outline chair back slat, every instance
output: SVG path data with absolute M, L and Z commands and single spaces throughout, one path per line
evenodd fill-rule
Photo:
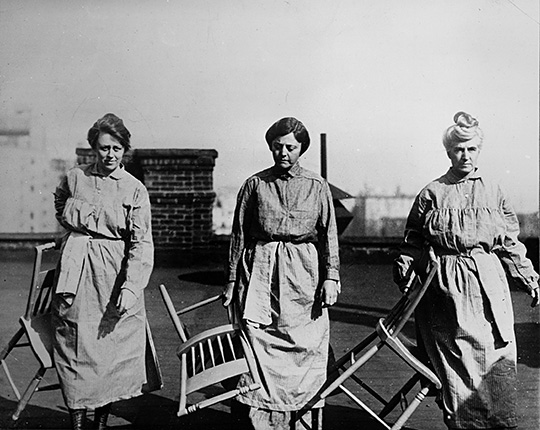
M 195 348 L 197 347 L 193 347 L 190 349 L 191 355 L 192 373 L 191 373 L 192 375 L 196 374 L 196 362 L 197 364 Z
M 37 295 L 37 299 L 35 303 L 34 312 L 34 316 L 49 313 L 51 309 L 52 293 L 54 288 L 55 270 L 51 269 L 40 273 L 39 279 L 40 279 L 39 293 Z
M 216 362 L 215 357 L 213 345 L 211 340 L 209 339 L 208 338 L 207 345 L 208 343 L 208 348 L 210 353 L 211 361 L 213 366 L 216 366 Z
M 201 365 L 203 371 L 206 370 L 206 361 L 204 352 L 203 343 L 200 343 L 198 344 L 200 356 L 199 357 L 199 361 Z
M 233 359 L 236 360 L 237 358 L 235 352 L 235 348 L 234 348 L 232 340 L 231 335 L 230 333 L 227 333 L 226 336 L 228 344 L 230 348 L 231 354 Z
M 224 361 L 226 360 L 224 352 L 224 350 L 222 341 L 222 337 L 220 336 L 216 337 L 220 353 L 223 360 Z

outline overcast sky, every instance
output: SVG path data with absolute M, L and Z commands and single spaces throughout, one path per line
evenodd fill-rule
M 303 166 L 320 172 L 319 147 L 320 133 L 328 134 L 328 180 L 353 195 L 365 189 L 392 194 L 398 185 L 405 192 L 414 194 L 424 185 L 447 170 L 449 163 L 440 140 L 443 130 L 451 124 L 454 113 L 462 109 L 477 117 L 486 136 L 479 166 L 489 174 L 499 177 L 520 212 L 538 210 L 539 84 L 539 2 L 535 0 L 195 0 L 64 1 L 56 0 L 1 0 L 0 5 L 0 110 L 7 112 L 20 105 L 32 108 L 35 126 L 44 128 L 50 153 L 67 159 L 97 118 L 110 111 L 124 119 L 133 136 L 134 148 L 211 148 L 219 151 L 215 173 L 215 187 L 239 187 L 247 176 L 270 165 L 272 160 L 263 138 L 266 130 L 276 119 L 293 115 L 304 122 L 312 137 L 312 147 L 303 158 Z

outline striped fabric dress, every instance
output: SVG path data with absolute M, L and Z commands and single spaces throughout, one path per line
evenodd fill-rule
M 505 271 L 527 292 L 537 285 L 538 276 L 534 271 L 531 263 L 525 256 L 526 249 L 518 240 L 519 227 L 517 218 L 498 186 L 475 171 L 460 180 L 450 172 L 427 185 L 417 196 L 408 218 L 401 257 L 396 260 L 399 272 L 405 273 L 410 256 L 418 258 L 421 249 L 426 241 L 433 246 L 441 264 L 436 282 L 431 285 L 417 310 L 416 319 L 431 363 L 443 383 L 442 401 L 445 422 L 450 429 L 484 429 L 513 427 L 517 425 L 516 406 L 516 347 L 512 303 Z
M 297 164 L 282 176 L 278 176 L 273 168 L 257 173 L 246 181 L 239 192 L 233 226 L 228 274 L 228 280 L 237 282 L 235 296 L 250 340 L 261 369 L 264 388 L 239 396 L 239 401 L 256 409 L 287 412 L 299 410 L 312 398 L 325 381 L 329 340 L 329 322 L 327 310 L 322 308 L 319 295 L 322 281 L 328 279 L 339 281 L 339 262 L 336 224 L 332 199 L 328 184 L 318 175 L 302 168 Z M 242 379 L 241 384 L 250 383 Z
M 54 357 L 59 379 L 67 406 L 72 409 L 99 407 L 121 399 L 128 399 L 142 394 L 142 387 L 147 381 L 145 364 L 146 316 L 144 294 L 153 266 L 153 247 L 149 196 L 143 184 L 122 168 L 117 169 L 107 177 L 98 174 L 96 164 L 72 168 L 55 191 L 56 218 L 68 232 L 63 245 L 56 291 L 53 301 Z M 116 301 L 121 289 L 129 289 L 137 298 L 135 305 L 122 316 L 116 310 Z

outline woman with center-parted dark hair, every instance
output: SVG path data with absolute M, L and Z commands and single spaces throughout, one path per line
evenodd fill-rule
M 225 306 L 234 301 L 260 367 L 263 388 L 238 396 L 237 400 L 245 406 L 248 427 L 256 429 L 290 429 L 295 420 L 294 412 L 303 408 L 314 396 L 325 381 L 329 346 L 329 321 L 326 307 L 335 304 L 339 290 L 339 257 L 336 221 L 329 185 L 322 177 L 301 167 L 298 160 L 310 145 L 309 134 L 303 124 L 295 118 L 288 117 L 275 122 L 267 132 L 265 138 L 273 157 L 274 165 L 248 178 L 239 191 L 233 224 L 224 300 Z M 240 387 L 251 383 L 246 375 L 240 382 Z M 321 402 L 315 408 L 323 407 Z
M 120 118 L 113 114 L 107 114 L 95 123 L 88 133 L 88 141 L 96 156 L 96 162 L 86 166 L 78 166 L 70 170 L 57 188 L 55 194 L 56 219 L 68 231 L 63 239 L 60 262 L 58 269 L 56 293 L 53 300 L 54 357 L 64 398 L 71 415 L 73 430 L 84 429 L 87 409 L 95 409 L 95 428 L 104 429 L 112 402 L 140 395 L 147 378 L 145 367 L 146 321 L 144 294 L 153 266 L 153 247 L 149 196 L 145 186 L 125 170 L 121 162 L 125 152 L 130 149 L 130 134 Z

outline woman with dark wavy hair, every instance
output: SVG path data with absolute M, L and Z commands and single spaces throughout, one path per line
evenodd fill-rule
M 401 254 L 395 261 L 394 276 L 396 283 L 402 287 L 408 283 L 409 266 L 414 265 L 421 273 L 425 268 L 422 256 L 427 246 L 432 246 L 440 261 L 439 273 L 417 309 L 416 322 L 430 362 L 443 385 L 439 403 L 443 411 L 445 423 L 449 429 L 508 429 L 517 427 L 516 402 L 516 345 L 511 295 L 506 275 L 512 276 L 523 290 L 533 297 L 532 307 L 538 304 L 538 277 L 530 261 L 525 257 L 526 249 L 518 239 L 519 230 L 518 219 L 500 187 L 478 169 L 477 162 L 483 143 L 483 134 L 476 119 L 464 112 L 458 112 L 454 117 L 454 124 L 444 132 L 443 143 L 452 165 L 446 174 L 428 184 L 417 196 L 407 220 Z
M 140 395 L 147 378 L 145 367 L 146 321 L 144 294 L 153 266 L 153 249 L 149 195 L 143 184 L 125 170 L 121 162 L 124 154 L 130 147 L 130 134 L 120 118 L 110 112 L 97 121 L 88 132 L 88 141 L 97 158 L 94 164 L 72 168 L 57 188 L 55 194 L 56 219 L 68 231 L 63 241 L 55 296 L 53 300 L 54 357 L 64 398 L 69 409 L 74 430 L 84 429 L 86 409 L 95 409 L 94 423 L 96 428 L 104 430 L 112 402 Z
M 303 124 L 295 118 L 288 117 L 275 122 L 267 132 L 265 138 L 274 160 L 274 165 L 248 178 L 239 191 L 233 224 L 226 287 L 224 291 L 224 304 L 229 305 L 233 300 L 252 346 L 262 374 L 263 388 L 240 395 L 236 398 L 244 406 L 247 428 L 291 430 L 296 425 L 295 412 L 303 408 L 325 382 L 329 344 L 329 321 L 326 307 L 335 304 L 339 291 L 339 258 L 336 223 L 332 198 L 328 183 L 320 176 L 301 167 L 298 160 L 310 145 L 309 135 Z M 240 380 L 240 386 L 251 384 L 247 376 Z M 321 403 L 314 406 L 315 411 L 321 411 Z

